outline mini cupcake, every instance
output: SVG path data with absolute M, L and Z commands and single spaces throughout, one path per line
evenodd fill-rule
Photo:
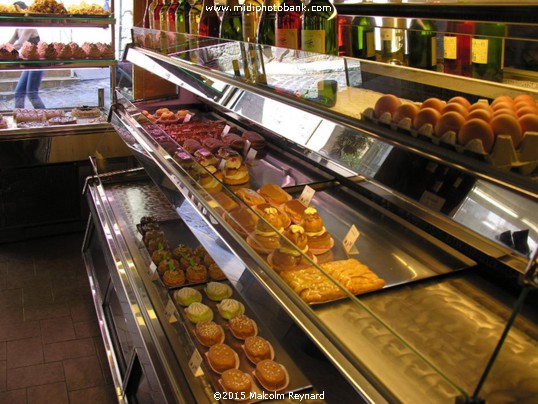
M 185 312 L 187 317 L 191 322 L 196 323 L 203 321 L 211 321 L 213 318 L 213 312 L 209 307 L 202 303 L 195 302 L 186 307 Z
M 207 269 L 205 266 L 201 265 L 196 265 L 192 266 L 189 266 L 186 271 L 187 275 L 187 280 L 191 283 L 198 283 L 206 281 L 207 277 Z
M 197 290 L 193 288 L 189 287 L 184 287 L 174 292 L 173 296 L 176 302 L 180 305 L 186 307 L 194 303 L 200 303 L 202 300 L 202 294 Z
M 221 301 L 229 298 L 232 296 L 233 292 L 230 286 L 226 284 L 218 282 L 208 282 L 205 288 L 205 291 L 210 300 L 217 301 Z
M 183 285 L 185 282 L 185 275 L 183 271 L 181 270 L 173 269 L 175 270 L 168 270 L 164 272 L 163 277 L 162 279 L 165 284 L 170 287 L 175 287 Z
M 213 263 L 208 266 L 208 270 L 209 278 L 212 280 L 223 280 L 227 279 L 226 276 L 222 270 L 216 263 Z
M 240 302 L 234 299 L 224 299 L 217 305 L 219 313 L 224 319 L 228 320 L 234 317 L 244 314 L 245 309 L 244 305 Z
M 165 272 L 170 270 L 174 271 L 181 270 L 180 266 L 178 261 L 174 259 L 165 259 L 160 262 L 157 268 L 158 272 L 163 276 Z

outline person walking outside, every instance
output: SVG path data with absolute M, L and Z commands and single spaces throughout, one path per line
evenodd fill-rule
M 27 70 L 22 72 L 17 84 L 14 95 L 15 101 L 15 108 L 25 108 L 25 99 L 27 95 L 34 109 L 44 109 L 45 106 L 39 95 L 39 91 L 42 79 L 45 73 L 43 70 Z M 40 40 L 38 32 L 36 29 L 16 29 L 15 32 L 9 42 L 19 52 L 23 45 L 27 41 L 37 45 Z M 23 9 L 27 8 L 26 4 L 22 2 L 17 2 L 16 5 Z

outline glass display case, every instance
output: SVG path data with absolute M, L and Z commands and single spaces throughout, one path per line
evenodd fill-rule
M 538 92 L 515 86 L 366 61 L 136 28 L 124 59 L 181 87 L 179 99 L 131 100 L 119 94 L 110 120 L 155 185 L 172 206 L 166 215 L 153 207 L 153 199 L 127 178 L 96 175 L 87 193 L 91 207 L 108 211 L 105 220 L 93 220 L 89 227 L 105 234 L 111 249 L 121 245 L 119 272 L 126 277 L 114 287 L 135 288 L 132 313 L 139 313 L 144 319 L 141 333 L 149 329 L 150 362 L 156 373 L 162 372 L 162 389 L 180 390 L 185 397 L 166 396 L 168 401 L 211 401 L 224 391 L 183 307 L 153 262 L 152 248 L 139 227 L 152 215 L 172 249 L 180 243 L 195 249 L 199 244 L 218 265 L 232 287 L 233 295 L 261 325 L 262 334 L 281 352 L 275 359 L 299 370 L 289 372 L 289 381 L 301 380 L 297 388 L 299 392 L 326 393 L 324 400 L 363 400 L 369 402 L 433 402 L 518 401 L 535 399 L 536 374 L 527 362 L 536 355 L 536 301 L 533 295 L 536 281 L 536 219 L 531 215 L 536 204 L 535 166 L 497 164 L 497 157 L 523 156 L 522 149 L 486 150 L 456 143 L 452 134 L 441 140 L 429 132 L 398 124 L 375 110 L 381 97 L 389 92 L 408 103 L 419 103 L 433 97 L 446 101 L 456 96 L 489 105 L 501 94 L 513 98 L 526 94 L 538 99 Z M 265 184 L 279 185 L 295 200 L 314 190 L 311 203 L 334 243 L 325 251 L 304 249 L 296 230 L 279 231 L 268 211 L 256 209 L 235 185 L 225 183 L 227 161 L 208 170 L 186 140 L 210 138 L 224 143 L 230 133 L 244 135 L 253 130 L 260 133 L 266 147 L 243 141 L 238 149 L 249 175 L 248 187 L 262 195 Z M 526 251 L 503 242 L 497 231 L 517 231 L 525 222 L 530 228 Z M 264 250 L 256 230 L 272 233 L 279 248 Z M 296 257 L 302 265 L 290 268 L 279 264 L 280 252 Z M 359 261 L 372 272 L 345 276 L 336 266 L 352 271 Z M 160 118 L 164 108 L 182 111 L 172 124 Z M 226 334 L 225 341 L 241 352 L 236 337 Z M 300 348 L 287 336 L 296 329 Z M 255 389 L 265 387 L 252 372 Z M 524 139 L 534 139 L 536 134 L 528 130 Z M 357 278 L 368 284 L 356 289 Z M 214 315 L 220 322 L 220 311 L 215 307 Z M 205 124 L 203 137 L 197 130 Z

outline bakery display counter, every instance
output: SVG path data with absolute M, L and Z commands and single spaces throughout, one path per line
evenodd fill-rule
M 175 157 L 180 146 L 157 125 L 148 120 L 148 113 L 153 117 L 154 110 L 147 111 L 144 102 L 133 105 L 119 95 L 112 122 L 153 180 L 177 209 L 190 202 L 196 213 L 203 217 L 216 236 L 231 248 L 233 254 L 249 269 L 249 273 L 269 291 L 270 295 L 279 300 L 284 308 L 319 345 L 340 370 L 350 375 L 349 382 L 366 396 L 379 395 L 371 386 L 381 389 L 384 398 L 418 399 L 439 382 L 444 386 L 434 399 L 440 402 L 470 393 L 453 382 L 440 366 L 435 366 L 421 354 L 421 348 L 410 344 L 383 321 L 358 298 L 345 291 L 340 292 L 345 299 L 323 304 L 305 305 L 285 282 L 288 277 L 272 269 L 270 256 L 256 251 L 240 232 L 244 227 L 236 227 L 229 220 L 222 199 L 214 197 L 205 190 L 195 170 L 182 168 Z M 458 270 L 471 270 L 475 263 L 454 250 L 360 196 L 350 184 L 338 183 L 338 179 L 319 167 L 303 160 L 291 150 L 283 150 L 269 141 L 263 154 L 249 163 L 250 185 L 253 190 L 262 186 L 265 180 L 278 181 L 293 197 L 298 197 L 307 184 L 317 189 L 311 203 L 318 211 L 335 242 L 332 260 L 347 259 L 342 243 L 351 223 L 360 229 L 361 235 L 356 243 L 359 253 L 356 257 L 384 280 L 385 289 L 370 296 L 375 296 L 399 285 L 454 273 Z M 415 373 L 405 372 L 385 379 L 386 370 L 374 369 L 363 358 L 362 349 L 353 336 L 362 333 L 369 334 L 356 319 L 368 317 L 373 330 L 393 336 L 399 342 L 398 346 L 407 357 L 413 357 L 413 365 L 431 375 L 432 385 L 424 384 L 423 379 L 414 379 Z M 382 344 L 376 345 L 369 341 L 369 349 L 381 355 L 387 347 Z M 233 267 L 225 265 L 221 267 L 230 280 L 237 278 Z M 198 117 L 213 118 L 216 123 L 224 118 L 215 112 L 207 115 L 198 113 Z M 193 232 L 211 254 L 215 246 L 204 244 L 198 232 Z M 244 204 L 238 197 L 230 193 L 229 198 L 239 205 Z M 308 303 L 320 303 L 309 296 L 300 294 Z M 229 122 L 235 132 L 245 130 L 234 123 Z M 217 252 L 215 262 L 227 262 L 221 256 Z M 183 217 L 191 230 L 193 225 Z M 322 270 L 318 269 L 320 277 L 324 277 Z M 348 172 L 348 180 L 355 178 Z
M 151 402 L 233 402 L 213 394 L 226 392 L 219 383 L 221 376 L 212 369 L 212 363 L 205 357 L 209 349 L 201 344 L 195 333 L 195 325 L 188 320 L 180 299 L 152 275 L 150 256 L 140 234 L 140 219 L 151 217 L 164 229 L 170 242 L 190 245 L 198 251 L 203 247 L 220 264 L 228 279 L 218 281 L 231 286 L 231 297 L 243 302 L 247 316 L 256 319 L 258 335 L 270 342 L 273 359 L 286 366 L 287 384 L 281 391 L 280 402 L 290 402 L 288 393 L 302 394 L 307 403 L 322 391 L 342 400 L 352 399 L 354 391 L 345 385 L 341 377 L 327 361 L 312 355 L 315 350 L 270 297 L 258 284 L 244 266 L 187 202 L 174 210 L 160 191 L 140 169 L 111 175 L 99 176 L 89 179 L 86 190 L 92 213 L 83 249 L 86 266 L 95 291 L 94 296 L 96 307 L 102 321 L 102 334 L 108 349 L 115 354 L 109 355 L 119 398 L 127 402 L 145 400 Z M 203 302 L 212 308 L 215 320 L 225 333 L 224 342 L 236 351 L 241 361 L 239 367 L 252 377 L 253 401 L 266 401 L 271 391 L 263 388 L 252 371 L 254 367 L 242 351 L 242 341 L 231 334 L 227 320 L 221 318 L 215 303 L 206 296 L 204 285 L 194 287 L 203 294 Z M 313 390 L 309 379 L 311 375 L 317 389 Z M 116 300 L 122 303 L 118 309 L 113 306 Z
M 0 13 L 0 26 L 16 26 L 20 27 L 47 26 L 78 27 L 105 27 L 115 23 L 115 19 L 108 15 L 84 15 L 80 14 L 66 15 L 36 14 L 11 13 Z

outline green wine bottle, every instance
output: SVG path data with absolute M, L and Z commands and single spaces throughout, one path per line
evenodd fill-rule
M 375 21 L 373 17 L 355 17 L 352 21 L 350 30 L 351 34 L 350 54 L 349 55 L 354 57 L 371 60 L 375 60 L 375 44 L 374 31 Z
M 218 14 L 215 8 L 214 0 L 203 0 L 203 4 L 202 9 L 200 16 L 200 22 L 198 28 L 198 36 L 207 36 L 211 37 L 218 38 L 219 34 L 220 24 L 220 19 Z
M 188 0 L 181 0 L 175 11 L 175 31 L 179 33 L 190 33 L 189 21 L 190 11 L 191 7 Z
M 408 62 L 409 66 L 419 68 L 431 70 L 436 70 L 437 62 L 437 45 L 436 26 L 433 21 L 418 19 L 413 19 L 411 24 L 407 32 L 408 47 L 409 51 Z
M 246 42 L 256 42 L 256 36 L 257 30 L 261 9 L 262 4 L 257 0 L 245 0 L 243 5 L 242 22 L 243 40 Z
M 192 35 L 198 35 L 198 26 L 200 21 L 200 17 L 202 9 L 203 4 L 202 0 L 196 0 L 192 5 L 189 14 L 189 33 Z
M 472 77 L 487 80 L 501 82 L 503 78 L 504 58 L 504 38 L 506 34 L 506 25 L 494 23 L 482 23 L 476 24 L 475 33 L 471 43 Z
M 338 51 L 337 36 L 337 13 L 336 9 L 330 0 L 312 0 L 307 6 L 302 18 L 301 45 L 301 49 L 304 51 L 337 55 Z
M 278 0 L 264 0 L 262 12 L 261 12 L 257 30 L 256 43 L 274 46 L 276 42 L 275 38 L 275 34 L 276 16 L 278 10 L 279 2 Z
M 242 12 L 238 0 L 226 0 L 226 7 L 222 17 L 220 28 L 220 38 L 241 41 L 243 40 L 242 25 Z

